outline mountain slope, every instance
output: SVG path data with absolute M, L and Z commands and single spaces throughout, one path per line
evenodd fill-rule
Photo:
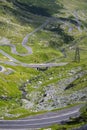
M 0 114 L 0 118 L 8 119 L 12 119 L 16 118 L 23 117 L 39 112 L 48 111 L 60 108 L 64 108 L 64 107 L 79 103 L 86 103 L 87 97 L 87 66 L 86 68 L 87 60 L 87 42 L 86 44 L 87 38 L 87 7 L 86 0 L 78 0 L 80 1 L 72 0 L 73 1 L 65 0 L 46 0 L 48 1 L 40 0 L 1 0 L 0 3 L 0 70 Z M 56 63 L 62 63 L 60 62 L 69 63 L 65 66 L 44 68 L 45 67 L 34 69 L 36 68 L 28 68 L 28 64 L 33 63 L 31 64 Z

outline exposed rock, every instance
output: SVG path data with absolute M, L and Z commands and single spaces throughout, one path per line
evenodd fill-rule
M 38 99 L 38 105 L 37 103 L 36 108 L 39 112 L 39 110 L 51 110 L 55 108 L 59 108 L 67 106 L 67 104 L 71 104 L 83 101 L 83 97 L 85 102 L 87 99 L 87 93 L 86 95 L 87 91 L 87 88 L 82 89 L 84 90 L 73 91 L 72 93 L 68 94 L 64 94 L 65 87 L 66 89 L 68 84 L 69 85 L 72 84 L 73 81 L 83 76 L 84 76 L 85 72 L 79 72 L 79 73 L 75 75 L 72 77 L 66 79 L 66 78 L 58 82 L 58 84 L 54 85 L 52 84 L 43 88 L 44 90 L 44 94 L 40 96 L 42 97 Z
M 5 113 L 5 116 L 10 118 L 19 117 L 21 115 L 19 114 L 13 114 Z
M 36 84 L 36 86 L 32 88 L 35 88 L 35 90 L 29 92 L 31 93 L 26 93 L 26 99 L 22 99 L 22 103 L 24 108 L 28 109 L 30 108 L 31 110 L 31 107 L 33 111 L 50 110 L 57 108 L 59 108 L 67 106 L 69 104 L 80 103 L 78 102 L 84 101 L 84 103 L 87 99 L 87 88 L 85 88 L 81 90 L 76 91 L 72 91 L 72 93 L 66 93 L 69 91 L 64 91 L 72 87 L 75 87 L 75 84 L 72 83 L 79 78 L 83 77 L 86 73 L 85 71 L 81 71 L 81 68 L 76 68 L 76 73 L 75 70 L 71 70 L 72 76 L 59 80 L 60 81 L 55 84 L 51 84 L 47 86 L 44 86 L 42 89 L 41 87 L 42 91 L 39 90 L 40 86 L 42 83 L 41 79 L 40 81 L 39 79 L 39 85 Z M 68 71 L 67 72 L 68 74 Z
M 25 99 L 23 99 L 21 100 L 24 108 L 27 109 L 31 108 L 35 105 L 33 103 Z
M 78 68 L 71 69 L 68 73 L 70 76 L 73 75 L 82 70 L 82 68 L 80 67 L 76 67 Z
M 38 84 L 42 84 L 42 81 L 39 81 Z
M 76 85 L 72 83 L 68 85 L 65 89 L 66 90 L 71 88 L 75 86 Z

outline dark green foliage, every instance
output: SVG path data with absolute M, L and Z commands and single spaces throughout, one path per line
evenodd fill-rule
M 60 35 L 60 36 L 64 43 L 69 44 L 67 43 L 72 43 L 70 42 L 74 40 L 74 37 L 67 34 L 60 26 L 62 24 L 57 24 L 59 25 L 54 26 L 56 25 L 52 25 L 55 27 L 53 29 L 52 27 L 48 29 L 48 30 L 53 32 L 59 35 Z M 55 41 L 55 44 L 54 42 L 50 42 L 52 47 L 54 45 L 54 47 L 57 46 L 58 42 L 57 45 Z
M 30 12 L 35 14 L 44 16 L 48 16 L 48 17 L 55 13 L 60 13 L 60 10 L 63 9 L 63 5 L 59 3 L 60 4 L 57 3 L 56 5 L 56 0 L 46 0 L 48 1 L 40 0 L 35 1 L 33 0 L 24 0 L 26 1 L 20 0 L 15 0 L 14 3 L 16 5 L 20 7 L 20 8 L 24 7 L 23 8 Z
M 37 7 L 33 5 L 27 4 L 22 3 L 15 0 L 14 4 L 22 9 L 24 8 L 25 10 L 34 14 L 45 16 L 48 16 L 49 18 L 50 14 L 48 12 L 48 10 L 42 7 Z

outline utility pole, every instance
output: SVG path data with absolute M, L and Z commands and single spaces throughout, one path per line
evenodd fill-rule
M 75 62 L 80 62 L 80 51 L 79 47 L 76 47 L 75 54 Z

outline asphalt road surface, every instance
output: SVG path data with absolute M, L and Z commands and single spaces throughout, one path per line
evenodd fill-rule
M 4 70 L 6 69 L 2 66 L 0 66 L 0 72 L 6 71 Z
M 15 129 L 20 129 L 35 128 L 44 128 L 48 126 L 50 126 L 54 124 L 59 124 L 63 122 L 64 121 L 68 121 L 70 117 L 76 117 L 80 115 L 80 112 L 79 111 L 81 107 L 79 104 L 78 106 L 77 106 L 70 108 L 58 111 L 59 112 L 51 112 L 35 116 L 31 116 L 31 117 L 19 120 L 0 120 L 0 129 L 12 129 L 10 130 Z
M 68 64 L 67 62 L 63 63 L 49 63 L 35 64 L 29 64 L 21 62 L 11 56 L 2 50 L 0 48 L 0 53 L 10 59 L 10 61 L 6 62 L 6 61 L 2 63 L 7 64 L 9 64 L 13 66 L 17 65 L 16 66 L 18 65 L 31 68 L 35 68 L 46 67 L 53 67 L 60 66 L 64 66 Z M 16 63 L 18 64 L 15 64 Z
M 22 46 L 29 52 L 25 54 L 25 53 L 20 54 L 20 53 L 17 52 L 16 47 L 16 46 L 10 43 L 4 42 L 6 43 L 1 43 L 4 41 L 1 41 L 0 46 L 7 46 L 11 47 L 11 52 L 14 54 L 21 56 L 26 56 L 33 53 L 32 48 L 26 45 L 28 41 L 28 40 L 32 35 L 38 31 L 40 31 L 42 29 L 49 23 L 50 19 L 50 18 L 47 20 L 40 26 L 30 33 L 25 36 L 22 42 Z M 6 38 L 5 40 L 7 40 Z M 2 51 L 2 50 L 1 49 L 1 51 Z

